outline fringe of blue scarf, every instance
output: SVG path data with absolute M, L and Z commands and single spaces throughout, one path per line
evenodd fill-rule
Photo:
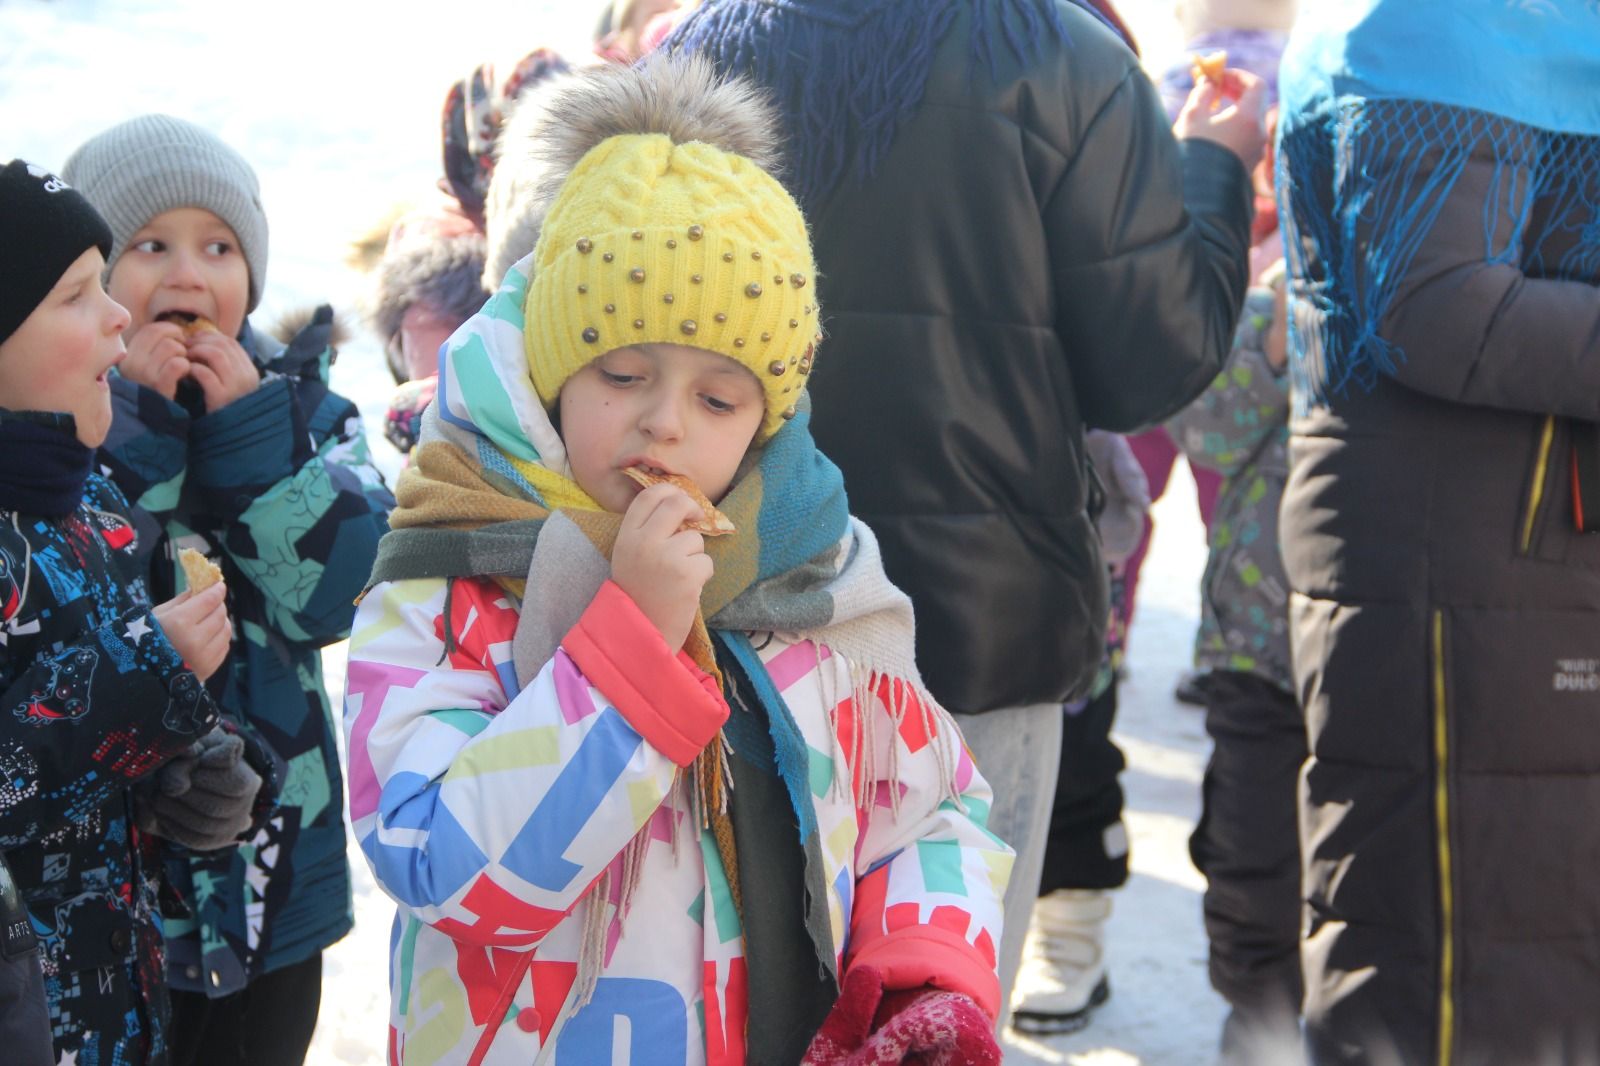
M 788 0 L 780 3 L 745 0 L 706 0 L 675 32 L 666 47 L 705 54 L 722 72 L 747 74 L 774 94 L 793 150 L 790 184 L 804 207 L 821 202 L 847 174 L 858 181 L 870 176 L 894 139 L 895 132 L 921 100 L 936 49 L 963 7 L 971 13 L 970 57 L 973 68 L 983 67 L 997 80 L 999 59 L 992 31 L 997 27 L 1005 48 L 1023 64 L 1044 53 L 1046 40 L 1067 41 L 1067 32 L 1054 0 L 897 0 L 875 4 L 861 0 L 842 6 L 829 0 Z M 1104 22 L 1105 18 L 1088 3 L 1079 4 Z
M 1406 355 L 1379 332 L 1396 292 L 1474 154 L 1489 149 L 1495 168 L 1485 197 L 1482 230 L 1485 264 L 1517 264 L 1529 277 L 1579 280 L 1594 284 L 1600 277 L 1600 138 L 1554 133 L 1479 111 L 1425 101 L 1347 97 L 1329 102 L 1318 114 L 1292 116 L 1279 144 L 1276 185 L 1295 300 L 1311 303 L 1311 334 L 1303 335 L 1296 316 L 1290 316 L 1291 373 L 1299 410 L 1328 402 L 1353 386 L 1370 392 L 1380 374 L 1393 374 Z M 1566 247 L 1558 255 L 1550 245 L 1557 236 Z

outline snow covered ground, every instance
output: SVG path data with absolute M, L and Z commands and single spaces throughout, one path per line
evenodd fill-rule
M 191 0 L 0 0 L 0 163 L 15 156 L 56 168 L 81 141 L 115 122 L 150 111 L 171 112 L 210 127 L 249 158 L 260 175 L 272 233 L 265 317 L 324 300 L 353 316 L 361 282 L 343 263 L 347 243 L 395 202 L 422 197 L 438 174 L 438 113 L 446 85 L 483 58 L 509 59 L 541 43 L 578 55 L 599 5 L 595 0 L 461 0 L 446 6 L 403 0 L 280 0 L 271 4 L 220 4 Z M 1047 1042 L 1011 1038 L 1007 1063 L 1184 1066 L 1209 1062 L 1223 1007 L 1206 983 L 1198 875 L 1187 859 L 1186 838 L 1198 810 L 1199 782 L 1208 745 L 1198 712 L 1173 702 L 1170 691 L 1188 659 L 1204 550 L 1190 482 L 1180 475 L 1156 513 L 1161 532 L 1146 570 L 1121 705 L 1118 737 L 1129 757 L 1126 784 L 1134 876 L 1118 896 L 1108 937 L 1113 996 L 1087 1031 Z M 326 958 L 322 1015 L 309 1061 L 318 1066 L 381 1064 L 387 1013 L 386 961 L 391 904 L 372 883 L 360 854 L 352 850 L 357 926 Z M 377 345 L 362 334 L 342 349 L 333 384 L 360 404 L 372 428 L 391 391 Z M 1155 67 L 1177 48 L 1169 0 L 1122 0 L 1121 6 Z M 343 648 L 332 648 L 325 658 L 335 700 L 343 691 Z M 390 472 L 397 466 L 392 448 L 375 436 L 372 449 Z

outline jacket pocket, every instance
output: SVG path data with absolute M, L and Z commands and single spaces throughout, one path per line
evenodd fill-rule
M 1517 530 L 1517 554 L 1522 557 L 1600 571 L 1600 533 L 1578 532 L 1574 498 L 1574 444 L 1585 435 L 1577 431 L 1580 427 L 1571 420 L 1554 416 L 1547 416 L 1538 423 Z M 1588 523 L 1594 525 L 1594 515 L 1588 515 Z

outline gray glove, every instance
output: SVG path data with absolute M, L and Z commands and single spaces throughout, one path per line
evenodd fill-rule
M 1085 435 L 1086 450 L 1106 492 L 1105 507 L 1096 522 L 1102 541 L 1104 560 L 1113 564 L 1125 562 L 1135 551 L 1142 536 L 1145 517 L 1150 505 L 1148 481 L 1125 437 L 1102 430 L 1090 430 Z
M 238 836 L 251 826 L 254 800 L 262 782 L 260 776 L 243 761 L 244 739 L 217 727 L 163 767 L 156 773 L 155 788 L 139 808 L 138 823 L 142 829 L 195 850 L 208 851 L 235 845 Z

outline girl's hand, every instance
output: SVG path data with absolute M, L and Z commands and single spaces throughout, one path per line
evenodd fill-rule
M 178 384 L 192 373 L 181 326 L 173 322 L 157 321 L 147 323 L 126 340 L 127 355 L 117 369 L 122 377 L 159 393 L 170 401 L 174 400 Z
M 225 585 L 221 582 L 199 593 L 185 592 L 153 609 L 153 613 L 167 637 L 182 658 L 186 666 L 203 681 L 209 678 L 223 662 L 231 644 L 233 632 L 225 604 Z
M 253 362 L 238 342 L 218 331 L 204 330 L 188 340 L 187 357 L 191 366 L 191 375 L 202 391 L 207 413 L 213 413 L 258 389 L 261 381 L 260 374 Z
M 704 550 L 704 538 L 699 532 L 681 529 L 685 522 L 702 516 L 699 506 L 686 494 L 671 484 L 659 484 L 639 492 L 624 514 L 612 556 L 612 580 L 625 591 L 660 632 L 674 654 L 683 647 L 699 607 L 701 591 L 714 573 L 713 563 Z

